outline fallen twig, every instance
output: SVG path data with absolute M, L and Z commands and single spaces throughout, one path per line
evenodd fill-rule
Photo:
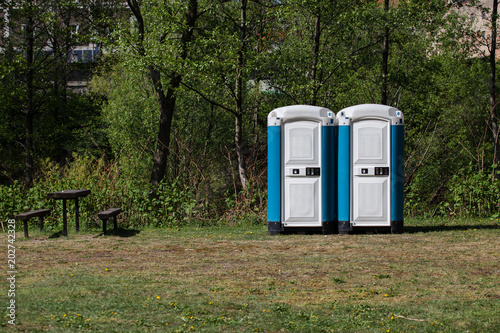
M 394 314 L 394 318 L 395 317 L 408 320 L 412 321 L 423 322 L 430 321 L 426 319 L 420 319 L 410 318 Z

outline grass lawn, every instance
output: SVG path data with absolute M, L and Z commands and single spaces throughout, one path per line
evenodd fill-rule
M 62 332 L 86 331 L 119 332 L 165 331 L 170 332 L 467 332 L 500 332 L 500 230 L 498 220 L 407 220 L 404 234 L 308 235 L 303 234 L 268 236 L 266 226 L 211 228 L 151 229 L 124 232 L 102 237 L 97 229 L 75 233 L 74 227 L 69 228 L 69 237 L 52 237 L 51 233 L 39 233 L 33 221 L 28 240 L 24 239 L 22 231 L 18 230 L 15 243 L 17 272 L 15 286 L 16 326 L 8 325 L 7 307 L 12 297 L 8 297 L 9 283 L 5 278 L 1 281 L 3 315 L 0 330 L 35 332 L 39 331 Z M 7 233 L 1 235 L 2 248 L 7 249 Z M 8 274 L 7 260 L 4 254 L 4 276 Z

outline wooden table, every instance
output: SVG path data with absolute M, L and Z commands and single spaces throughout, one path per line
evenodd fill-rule
M 79 232 L 79 206 L 78 197 L 84 197 L 90 194 L 92 192 L 89 190 L 84 190 L 64 190 L 56 192 L 49 193 L 47 194 L 48 198 L 59 200 L 63 200 L 63 235 L 67 237 L 67 216 L 66 199 L 75 199 L 75 211 L 76 227 L 76 231 Z

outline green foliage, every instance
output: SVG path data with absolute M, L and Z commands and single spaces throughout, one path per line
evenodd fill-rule
M 101 69 L 93 78 L 90 84 L 91 92 L 98 96 L 102 96 L 102 102 L 101 107 L 102 119 L 112 152 L 117 158 L 120 165 L 120 170 L 131 178 L 144 181 L 149 177 L 158 126 L 159 113 L 153 88 L 151 83 L 142 71 L 122 63 L 118 63 L 113 59 L 109 59 L 109 67 Z
M 100 223 L 96 215 L 100 211 L 113 207 L 120 207 L 125 211 L 120 216 L 123 221 L 119 224 L 125 227 L 141 227 L 150 225 L 155 226 L 169 227 L 192 224 L 199 218 L 204 218 L 203 206 L 198 205 L 194 199 L 192 192 L 181 182 L 177 180 L 170 184 L 162 183 L 154 196 L 148 184 L 139 184 L 125 174 L 121 174 L 118 163 L 109 163 L 103 158 L 94 158 L 89 155 L 74 155 L 72 161 L 63 167 L 46 159 L 42 164 L 40 174 L 31 188 L 27 192 L 20 182 L 16 181 L 13 185 L 0 185 L 0 194 L 2 198 L 0 202 L 1 220 L 12 219 L 17 214 L 32 210 L 44 208 L 52 209 L 51 215 L 46 217 L 46 225 L 48 230 L 62 228 L 62 211 L 61 202 L 47 198 L 47 193 L 68 189 L 90 189 L 92 194 L 79 200 L 80 206 L 80 217 L 84 227 L 91 228 L 99 227 Z M 73 223 L 74 201 L 68 200 L 69 223 Z
M 464 173 L 453 176 L 449 184 L 449 191 L 448 200 L 442 204 L 440 208 L 443 213 L 453 216 L 490 216 L 496 218 L 500 215 L 500 181 L 492 178 L 491 174 L 487 174 L 480 171 L 475 171 L 471 165 Z
M 33 122 L 33 156 L 38 177 L 27 193 L 18 180 L 22 178 L 27 98 L 26 74 L 29 69 L 24 38 L 3 38 L 0 66 L 0 182 L 0 203 L 1 218 L 11 218 L 15 213 L 38 208 L 54 208 L 54 214 L 48 218 L 48 226 L 60 224 L 60 203 L 46 198 L 48 192 L 69 188 L 90 188 L 93 194 L 82 200 L 82 213 L 89 226 L 96 226 L 95 212 L 113 206 L 121 206 L 125 211 L 122 218 L 131 225 L 175 226 L 189 224 L 204 225 L 216 223 L 259 224 L 266 220 L 266 115 L 278 106 L 300 103 L 322 105 L 336 112 L 347 105 L 380 102 L 382 45 L 385 32 L 389 31 L 388 102 L 405 113 L 405 215 L 489 216 L 498 214 L 498 183 L 489 177 L 493 155 L 492 137 L 489 128 L 488 62 L 473 52 L 477 41 L 470 19 L 451 9 L 445 1 L 405 1 L 385 11 L 378 1 L 263 1 L 246 3 L 244 21 L 241 1 L 199 2 L 194 39 L 187 44 L 185 56 L 181 47 L 187 7 L 186 1 L 139 1 L 145 29 L 142 37 L 135 20 L 129 20 L 130 9 L 114 10 L 112 2 L 79 1 L 87 10 L 82 18 L 72 1 L 60 3 L 50 0 L 38 8 L 26 8 L 13 14 L 9 23 L 18 30 L 31 14 L 42 29 L 35 43 L 36 50 L 43 50 L 47 40 L 59 41 L 59 48 L 52 54 L 34 59 Z M 155 191 L 148 187 L 157 139 L 159 114 L 158 101 L 148 71 L 152 68 L 161 74 L 165 92 L 176 75 L 182 76 L 182 84 L 173 91 L 176 96 L 166 177 Z M 74 45 L 97 39 L 107 51 L 89 85 L 90 94 L 79 94 L 68 91 L 65 80 L 71 71 L 91 73 L 93 65 L 67 63 L 67 53 Z M 238 178 L 237 155 L 242 156 L 247 167 L 248 187 L 244 191 Z M 82 24 L 77 35 L 66 22 L 88 17 L 96 27 Z M 242 117 L 242 141 L 235 145 L 235 115 Z

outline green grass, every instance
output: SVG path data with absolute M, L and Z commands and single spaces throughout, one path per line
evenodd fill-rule
M 8 316 L 2 316 L 2 328 L 17 331 L 73 332 L 78 331 L 131 332 L 165 331 L 170 332 L 449 332 L 500 332 L 500 228 L 497 220 L 407 220 L 405 234 L 308 235 L 268 236 L 266 226 L 214 228 L 150 229 L 102 237 L 97 229 L 77 233 L 70 227 L 68 237 L 52 237 L 50 233 L 30 232 L 31 238 L 26 241 L 19 230 L 16 242 L 16 327 L 7 324 Z M 4 310 L 9 300 L 5 291 L 1 297 Z M 0 238 L 5 249 L 7 244 L 6 233 Z M 2 279 L 2 290 L 8 290 L 7 280 Z

